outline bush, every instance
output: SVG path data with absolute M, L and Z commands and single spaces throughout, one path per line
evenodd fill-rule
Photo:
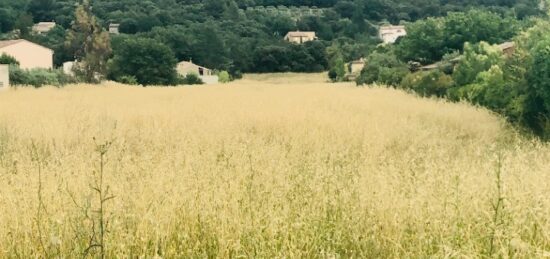
M 366 65 L 359 76 L 356 81 L 357 85 L 371 84 L 376 82 L 377 83 L 393 86 L 398 86 L 401 82 L 404 77 L 409 73 L 408 65 L 398 60 L 394 54 L 390 53 L 380 53 L 376 52 L 368 56 L 368 61 Z
M 72 77 L 65 74 L 60 70 L 36 69 L 26 70 L 22 69 L 14 65 L 10 65 L 10 81 L 12 85 L 32 86 L 37 87 L 41 87 L 46 85 L 57 86 L 61 86 L 72 83 L 76 83 L 76 80 Z
M 13 57 L 4 53 L 1 55 L 0 56 L 0 64 L 13 65 L 19 66 L 20 63 Z
M 194 73 L 190 73 L 181 79 L 181 83 L 187 85 L 197 85 L 204 84 L 204 83 L 200 77 L 196 74 Z
M 445 97 L 447 90 L 451 88 L 454 84 L 452 77 L 438 70 L 433 71 L 425 72 L 419 72 L 407 75 L 402 81 L 400 86 L 404 89 L 412 90 L 413 91 L 424 97 L 432 97 L 430 96 Z
M 228 72 L 227 71 L 223 71 L 221 72 L 220 72 L 218 76 L 219 78 L 219 82 L 222 83 L 227 83 L 231 81 L 231 78 Z
M 131 76 L 125 75 L 124 76 L 120 76 L 116 81 L 123 84 L 132 85 L 137 85 L 139 84 L 135 76 Z

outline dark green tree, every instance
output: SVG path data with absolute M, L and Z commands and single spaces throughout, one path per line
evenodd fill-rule
M 132 38 L 120 43 L 115 50 L 115 54 L 113 58 L 109 63 L 109 78 L 113 80 L 118 80 L 124 77 L 131 76 L 135 78 L 139 84 L 146 85 L 173 85 L 177 84 L 177 73 L 175 69 L 177 61 L 171 49 L 167 46 L 153 39 L 141 38 Z

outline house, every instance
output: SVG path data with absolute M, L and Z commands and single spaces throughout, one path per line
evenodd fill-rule
M 310 41 L 314 41 L 314 40 L 318 39 L 315 32 L 307 31 L 291 31 L 290 33 L 289 31 L 283 39 L 289 42 L 300 44 Z
M 183 61 L 179 63 L 178 62 L 177 67 L 176 69 L 179 75 L 185 76 L 189 74 L 195 74 L 199 76 L 203 82 L 207 84 L 211 84 L 218 83 L 218 76 L 214 74 L 212 70 L 195 64 L 191 61 Z
M 13 40 L 0 41 L 0 54 L 6 54 L 15 58 L 19 62 L 20 68 L 25 69 L 41 68 L 48 69 L 53 69 L 53 57 L 54 51 L 50 49 L 34 43 L 23 39 Z
M 513 54 L 515 52 L 516 46 L 515 42 L 505 42 L 503 43 L 498 45 L 501 50 L 502 50 L 505 55 L 509 56 Z
M 9 66 L 7 65 L 0 64 L 0 91 L 8 89 L 10 84 L 9 83 Z
M 109 33 L 112 34 L 117 34 L 121 33 L 119 31 L 120 24 L 116 23 L 112 23 L 110 24 L 109 25 Z
M 384 44 L 392 44 L 396 42 L 399 37 L 402 37 L 407 35 L 406 29 L 405 26 L 401 26 L 385 25 L 379 28 L 379 36 L 381 40 L 382 40 Z
M 366 60 L 363 58 L 358 59 L 360 60 L 356 60 L 349 63 L 349 70 L 351 74 L 360 74 L 366 64 Z
M 75 75 L 74 70 L 73 70 L 76 63 L 76 61 L 68 61 L 63 63 L 63 70 L 64 74 L 68 75 L 73 76 Z
M 32 31 L 35 33 L 39 34 L 43 34 L 48 32 L 53 29 L 56 25 L 56 23 L 54 22 L 39 22 L 32 27 Z

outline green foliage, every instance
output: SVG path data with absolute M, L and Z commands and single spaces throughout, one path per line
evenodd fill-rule
M 132 85 L 138 85 L 139 83 L 136 77 L 135 76 L 125 75 L 124 75 L 117 78 L 116 81 L 123 84 Z
M 82 4 L 78 5 L 75 11 L 75 19 L 72 24 L 71 29 L 68 33 L 65 45 L 74 53 L 74 57 L 79 61 L 77 66 L 75 67 L 76 73 L 83 81 L 90 83 L 96 83 L 100 81 L 100 77 L 105 74 L 106 70 L 107 60 L 111 53 L 109 34 L 101 28 L 96 18 L 92 13 L 89 0 L 83 0 Z
M 467 85 L 473 83 L 476 79 L 479 73 L 489 70 L 494 65 L 502 65 L 504 61 L 501 50 L 497 47 L 484 42 L 476 44 L 465 43 L 464 48 L 464 54 L 454 71 L 453 78 L 457 85 Z
M 327 55 L 329 59 L 329 72 L 328 74 L 330 79 L 334 82 L 339 82 L 344 80 L 346 73 L 346 65 L 343 57 L 342 52 L 337 45 L 330 46 L 332 47 L 327 48 Z
M 385 53 L 375 52 L 367 57 L 367 63 L 360 75 L 355 82 L 359 85 L 377 83 L 392 86 L 398 86 L 406 75 L 409 73 L 408 66 L 404 63 L 397 59 L 395 55 L 391 53 Z
M 4 53 L 1 55 L 0 56 L 0 64 L 4 64 L 11 65 L 19 66 L 20 63 L 13 57 Z
M 190 73 L 186 75 L 185 76 L 182 80 L 181 78 L 181 83 L 187 85 L 197 85 L 204 84 L 204 83 L 200 77 L 196 74 L 194 73 Z
M 165 45 L 153 39 L 137 38 L 131 38 L 122 42 L 116 47 L 114 56 L 109 63 L 109 79 L 117 80 L 129 76 L 133 76 L 140 85 L 173 85 L 177 84 L 177 74 L 175 69 L 177 62 L 171 49 Z
M 452 77 L 438 70 L 424 72 L 412 73 L 406 76 L 403 80 L 400 85 L 401 88 L 414 91 L 415 92 L 422 96 L 427 97 L 435 96 L 436 97 L 444 97 L 446 94 L 448 89 L 452 87 L 454 84 Z
M 20 69 L 18 66 L 12 65 L 10 67 L 10 83 L 13 85 L 29 86 L 40 87 L 48 85 L 53 86 L 61 86 L 72 83 L 76 83 L 75 79 L 63 73 L 63 71 L 61 70 L 33 69 L 29 70 Z
M 451 12 L 446 17 L 436 18 L 430 18 L 407 25 L 407 37 L 402 38 L 397 45 L 396 48 L 398 54 L 402 60 L 419 62 L 423 64 L 427 64 L 435 62 L 439 60 L 447 53 L 455 51 L 460 51 L 467 42 L 474 43 L 485 41 L 491 44 L 501 43 L 510 39 L 520 31 L 520 24 L 516 19 L 509 17 L 502 17 L 494 12 L 472 10 L 465 13 Z
M 228 72 L 226 71 L 222 71 L 218 74 L 219 80 L 219 82 L 222 83 L 227 83 L 231 81 L 231 78 Z

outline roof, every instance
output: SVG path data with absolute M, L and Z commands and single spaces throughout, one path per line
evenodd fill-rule
M 310 31 L 291 31 L 287 33 L 286 37 L 314 37 L 316 36 L 316 32 Z
M 363 58 L 360 58 L 362 59 L 352 61 L 349 63 L 354 64 L 363 64 L 367 61 Z
M 0 49 L 17 44 L 24 42 L 26 42 L 34 45 L 48 50 L 52 52 L 53 52 L 53 50 L 38 44 L 22 39 L 17 39 L 19 40 L 12 40 L 0 41 Z
M 380 25 L 380 30 L 401 30 L 405 29 L 405 26 L 401 25 L 382 25 L 381 27 Z
M 503 43 L 498 45 L 502 50 L 506 50 L 512 48 L 516 47 L 515 46 L 515 42 L 505 42 Z
M 181 65 L 190 65 L 195 66 L 201 68 L 211 70 L 205 67 L 203 67 L 199 65 L 195 64 L 191 61 L 182 61 L 177 64 L 178 66 Z
M 39 31 L 48 31 L 52 29 L 56 26 L 56 23 L 54 22 L 39 22 L 33 26 L 33 29 Z

